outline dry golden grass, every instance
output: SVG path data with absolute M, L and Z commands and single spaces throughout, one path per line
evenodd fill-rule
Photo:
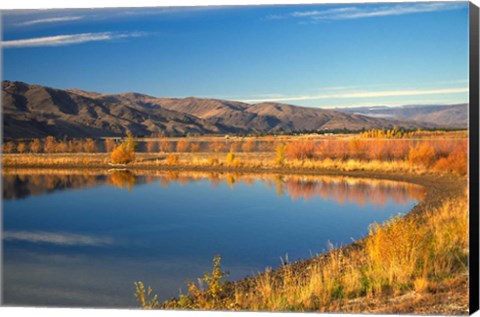
M 368 171 L 420 173 L 432 172 L 437 173 L 454 173 L 463 175 L 467 173 L 467 141 L 464 137 L 465 131 L 448 132 L 438 131 L 423 131 L 414 133 L 429 136 L 424 139 L 363 139 L 356 135 L 345 135 L 325 136 L 321 135 L 262 137 L 233 137 L 229 138 L 215 137 L 169 138 L 141 140 L 147 144 L 147 152 L 136 152 L 135 160 L 129 163 L 130 168 L 161 168 L 165 166 L 186 167 L 205 167 L 267 170 L 271 169 L 304 170 L 330 169 L 340 171 Z M 114 151 L 111 158 L 105 153 L 90 154 L 86 153 L 56 153 L 42 154 L 38 153 L 4 154 L 2 159 L 4 166 L 11 167 L 84 167 L 105 166 L 116 156 Z M 150 152 L 148 145 L 159 143 L 159 152 Z M 130 137 L 124 143 L 133 144 L 136 142 Z M 116 160 L 125 163 L 133 159 L 133 155 L 126 160 Z M 47 150 L 54 145 L 50 146 L 45 140 Z M 436 135 L 440 138 L 431 138 Z
M 217 304 L 204 303 L 205 294 L 198 290 L 177 301 L 173 300 L 162 304 L 156 303 L 153 308 L 231 309 L 235 310 L 272 311 L 368 311 L 368 307 L 363 306 L 357 302 L 362 298 L 366 301 L 405 296 L 420 293 L 438 292 L 437 288 L 444 283 L 449 283 L 453 280 L 464 280 L 468 272 L 467 266 L 468 248 L 468 208 L 466 195 L 445 202 L 440 207 L 415 216 L 411 215 L 403 218 L 396 217 L 381 225 L 376 224 L 371 227 L 370 234 L 358 248 L 342 249 L 335 249 L 300 270 L 290 265 L 285 265 L 277 271 L 268 270 L 252 279 L 248 287 L 241 284 L 235 284 L 234 290 L 227 294 L 217 296 Z M 216 284 L 223 277 L 217 275 Z

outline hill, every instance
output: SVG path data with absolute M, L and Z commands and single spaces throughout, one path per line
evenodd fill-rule
M 103 94 L 78 90 L 64 90 L 18 82 L 2 81 L 2 94 L 4 137 L 19 138 L 44 137 L 48 135 L 59 137 L 89 137 L 124 136 L 129 129 L 137 136 L 240 133 L 339 129 L 345 128 L 352 130 L 378 128 L 390 128 L 394 126 L 409 128 L 424 127 L 433 127 L 438 125 L 429 122 L 394 120 L 350 112 L 301 107 L 277 103 L 268 103 L 250 104 L 234 101 L 191 97 L 182 99 L 172 98 L 158 98 L 137 93 Z

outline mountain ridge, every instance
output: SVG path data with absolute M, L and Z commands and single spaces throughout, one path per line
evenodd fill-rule
M 60 89 L 21 82 L 2 81 L 2 97 L 4 137 L 11 138 L 20 138 L 43 137 L 50 135 L 57 137 L 93 137 L 124 136 L 129 129 L 136 136 L 170 135 L 175 136 L 190 134 L 242 134 L 258 132 L 303 131 L 341 129 L 358 130 L 362 129 L 402 127 L 407 128 L 430 128 L 439 126 L 433 122 L 413 122 L 402 120 L 392 120 L 328 109 L 312 108 L 272 102 L 252 104 L 228 100 L 190 97 L 184 98 L 160 98 L 133 92 L 114 94 L 105 94 L 75 89 Z

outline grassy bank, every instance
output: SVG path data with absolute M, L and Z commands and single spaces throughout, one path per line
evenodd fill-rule
M 143 308 L 184 309 L 257 310 L 276 311 L 367 312 L 442 314 L 466 314 L 468 305 L 468 270 L 467 266 L 468 248 L 468 201 L 465 189 L 466 179 L 455 177 L 424 177 L 419 181 L 428 186 L 428 192 L 424 200 L 403 218 L 397 217 L 383 224 L 372 224 L 368 237 L 342 248 L 336 249 L 312 259 L 284 265 L 274 270 L 268 268 L 256 276 L 235 282 L 224 282 L 219 258 L 215 258 L 213 271 L 205 275 L 200 284 L 190 284 L 189 293 L 160 304 L 141 282 L 136 284 L 136 295 Z
M 267 152 L 243 153 L 235 153 L 232 160 L 227 153 L 206 153 L 172 153 L 168 154 L 160 153 L 137 153 L 135 161 L 126 165 L 130 169 L 155 169 L 178 170 L 189 170 L 244 171 L 294 171 L 317 172 L 323 170 L 348 171 L 389 172 L 403 172 L 411 174 L 440 173 L 453 173 L 463 175 L 466 169 L 464 166 L 452 169 L 447 166 L 426 165 L 405 160 L 372 160 L 350 159 L 285 159 L 280 163 L 276 162 L 275 153 Z M 60 169 L 69 168 L 99 168 L 108 169 L 113 167 L 109 165 L 109 155 L 104 153 L 82 154 L 65 154 L 2 154 L 2 167 L 7 168 L 56 168 Z

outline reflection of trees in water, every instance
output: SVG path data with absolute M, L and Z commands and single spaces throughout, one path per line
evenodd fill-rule
M 12 174 L 7 175 L 3 174 L 3 199 L 11 199 L 24 198 L 33 195 L 37 195 L 73 188 L 82 188 L 94 186 L 105 181 L 105 175 L 86 175 L 76 174 L 72 175 L 62 174 L 36 174 L 32 175 Z
M 368 203 L 383 206 L 389 201 L 393 201 L 398 204 L 406 204 L 413 200 L 422 200 L 424 193 L 423 187 L 407 183 L 375 179 L 364 179 L 342 176 L 320 176 L 232 173 L 210 172 L 164 171 L 114 171 L 106 175 L 100 171 L 76 170 L 65 170 L 25 169 L 25 170 L 3 171 L 3 198 L 8 199 L 20 198 L 70 188 L 81 188 L 105 184 L 132 190 L 135 184 L 144 183 L 159 182 L 163 187 L 167 187 L 174 182 L 183 185 L 194 182 L 208 180 L 213 187 L 224 183 L 233 188 L 243 183 L 250 186 L 259 181 L 276 192 L 278 196 L 287 195 L 293 200 L 303 199 L 307 200 L 317 197 L 323 199 L 332 199 L 341 204 L 348 202 L 363 205 Z
M 127 170 L 125 171 L 113 171 L 109 173 L 109 180 L 113 186 L 120 188 L 126 188 L 130 191 L 136 183 L 137 182 L 137 178 L 135 174 Z
M 288 194 L 293 200 L 302 199 L 307 200 L 316 197 L 324 199 L 332 199 L 341 204 L 348 202 L 358 204 L 363 206 L 367 203 L 384 207 L 389 200 L 399 204 L 405 205 L 414 200 L 419 200 L 423 198 L 424 192 L 420 187 L 412 184 L 406 183 L 376 180 L 348 179 L 320 179 L 318 181 L 294 179 L 290 179 L 285 182 L 285 189 Z

